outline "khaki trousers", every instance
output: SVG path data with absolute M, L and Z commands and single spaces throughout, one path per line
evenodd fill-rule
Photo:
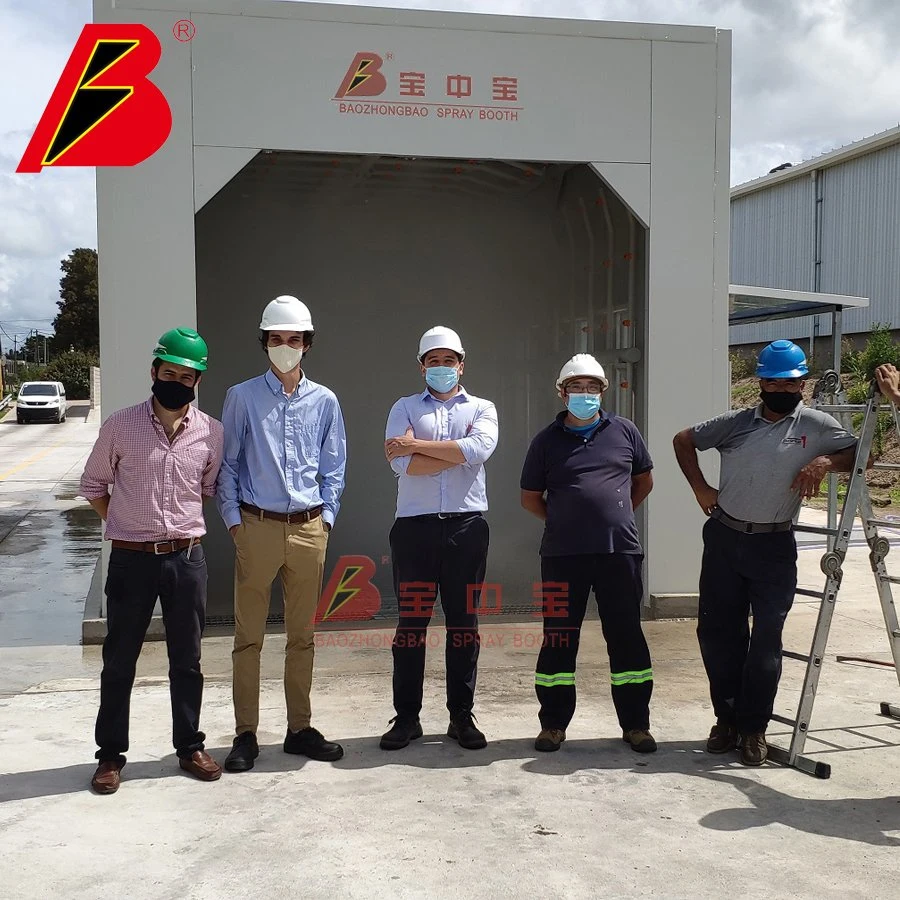
M 311 719 L 310 695 L 314 655 L 314 619 L 321 592 L 328 535 L 321 516 L 301 524 L 292 525 L 256 517 L 242 510 L 242 522 L 234 536 L 236 552 L 235 577 L 235 633 L 233 653 L 233 697 L 237 734 L 247 731 L 256 732 L 259 723 L 260 657 L 263 644 L 273 581 L 280 574 L 282 583 L 287 641 L 285 654 L 284 683 L 289 728 L 294 731 L 309 727 Z

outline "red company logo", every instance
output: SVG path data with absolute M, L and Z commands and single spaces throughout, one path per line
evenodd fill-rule
M 387 89 L 387 80 L 381 71 L 384 61 L 379 54 L 371 52 L 358 52 L 347 71 L 334 99 L 341 99 L 349 96 L 354 97 L 372 97 L 381 95 Z
M 363 621 L 372 619 L 381 608 L 381 593 L 372 581 L 376 571 L 376 565 L 370 557 L 358 555 L 348 555 L 340 557 L 320 598 L 315 618 L 315 622 L 332 621 Z
M 171 111 L 163 94 L 147 77 L 158 63 L 162 52 L 159 40 L 149 28 L 140 24 L 89 24 L 84 27 L 16 171 L 36 173 L 49 166 L 132 166 L 148 158 L 166 142 L 172 126 Z
M 379 54 L 369 50 L 356 53 L 333 99 L 342 114 L 387 117 L 426 118 L 430 115 L 440 120 L 510 122 L 516 122 L 523 108 L 519 103 L 519 78 L 507 75 L 495 75 L 488 79 L 457 72 L 443 73 L 438 76 L 421 71 L 408 70 L 389 73 L 383 72 L 386 62 L 394 59 L 393 53 Z M 398 99 L 384 98 L 385 93 L 392 94 Z

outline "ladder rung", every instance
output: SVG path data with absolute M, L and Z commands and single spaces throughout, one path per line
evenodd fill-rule
M 866 520 L 866 524 L 870 526 L 880 527 L 892 529 L 900 529 L 900 521 L 895 521 L 874 518 Z
M 884 576 L 879 576 L 882 580 L 891 583 L 896 584 L 900 584 L 900 576 L 895 576 L 888 575 Z
M 770 717 L 773 720 L 779 723 L 794 728 L 796 721 L 773 713 Z
M 836 536 L 839 530 L 825 527 L 805 525 L 796 525 L 794 530 L 798 532 Z
M 808 655 L 799 653 L 792 651 L 783 650 L 782 655 L 789 658 L 808 663 L 810 658 Z
M 805 596 L 812 597 L 821 600 L 824 598 L 824 592 L 801 588 L 795 588 L 795 594 Z
M 874 469 L 895 471 L 900 470 L 900 464 L 896 463 L 874 463 L 872 467 Z

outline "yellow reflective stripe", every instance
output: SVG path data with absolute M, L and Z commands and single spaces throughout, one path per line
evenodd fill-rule
M 561 673 L 549 674 L 535 673 L 535 684 L 539 686 L 550 687 L 575 685 L 575 672 L 570 673 Z
M 638 671 L 630 671 L 610 674 L 610 678 L 611 684 L 615 686 L 627 684 L 639 684 L 654 680 L 653 677 L 652 669 L 647 669 Z

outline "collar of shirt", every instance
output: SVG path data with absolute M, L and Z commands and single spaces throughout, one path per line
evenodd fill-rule
M 162 427 L 162 423 L 156 413 L 154 408 L 153 397 L 151 396 L 146 403 L 147 412 L 149 417 L 153 423 L 158 424 Z M 182 427 L 187 428 L 192 419 L 192 412 L 193 408 L 189 403 L 187 411 L 182 419 Z
M 301 378 L 295 391 L 290 395 L 285 394 L 283 385 L 270 367 L 266 371 L 264 376 L 266 383 L 276 396 L 282 396 L 291 399 L 298 397 L 307 386 L 307 379 L 301 368 Z
M 468 400 L 469 398 L 465 388 L 461 385 L 459 385 L 459 389 L 457 393 L 444 402 L 435 397 L 427 387 L 425 389 L 420 396 L 422 400 L 430 399 L 437 403 L 450 403 L 458 399 L 461 400 Z
M 564 410 L 557 414 L 554 423 L 555 427 L 568 434 L 578 434 L 565 426 L 565 420 L 569 410 Z M 599 427 L 605 420 L 609 419 L 610 415 L 602 409 L 598 410 L 599 418 L 596 424 Z
M 764 405 L 762 402 L 758 404 L 754 412 L 754 420 L 762 420 L 769 424 L 776 424 L 787 419 L 797 419 L 801 411 L 805 406 L 802 400 L 791 413 L 776 422 L 766 419 L 763 414 Z

